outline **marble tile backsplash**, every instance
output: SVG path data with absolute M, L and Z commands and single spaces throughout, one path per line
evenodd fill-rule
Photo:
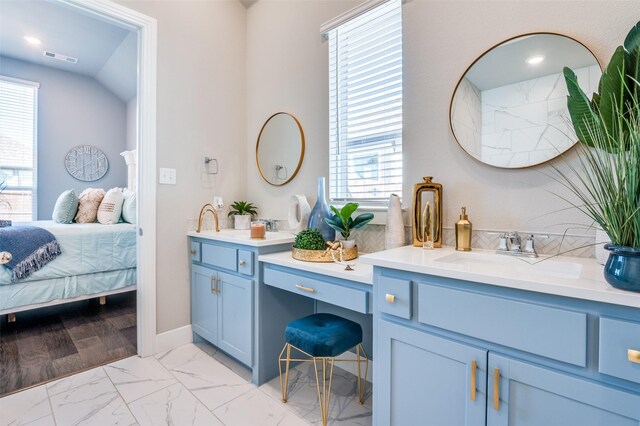
M 595 235 L 580 235 L 570 234 L 566 235 L 549 233 L 547 238 L 535 238 L 536 249 L 539 254 L 552 255 L 562 255 L 574 257 L 591 258 L 595 257 L 594 249 Z M 386 225 L 369 225 L 361 229 L 354 230 L 353 234 L 359 249 L 363 253 L 370 253 L 384 250 L 385 231 Z M 499 234 L 494 231 L 474 230 L 472 237 L 472 248 L 493 250 L 498 247 Z M 443 242 L 445 246 L 455 246 L 455 230 L 451 228 L 443 228 Z M 231 220 L 220 218 L 220 229 L 233 229 L 233 224 Z M 409 245 L 412 241 L 411 226 L 405 226 L 405 243 Z M 213 219 L 205 219 L 203 223 L 203 229 L 213 229 Z M 288 221 L 280 220 L 277 227 L 281 231 L 287 231 Z M 198 221 L 190 221 L 188 229 L 194 230 Z M 527 233 L 521 233 L 523 236 Z
M 536 249 L 539 254 L 552 255 L 561 254 L 567 256 L 587 258 L 594 258 L 595 237 L 591 235 L 572 235 L 552 234 L 543 234 L 549 237 L 535 239 Z M 362 229 L 353 232 L 360 251 L 365 252 L 375 252 L 384 250 L 385 225 L 369 225 Z M 472 237 L 472 248 L 493 250 L 498 247 L 499 234 L 491 231 L 474 230 Z M 443 231 L 443 242 L 445 246 L 455 246 L 455 229 L 446 227 Z M 406 244 L 412 243 L 411 227 L 407 226 L 405 230 Z

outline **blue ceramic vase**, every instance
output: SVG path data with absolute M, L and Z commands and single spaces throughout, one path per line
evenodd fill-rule
M 636 248 L 607 244 L 603 247 L 610 252 L 607 262 L 604 269 L 604 276 L 606 281 L 612 286 L 616 288 L 629 291 L 640 292 L 640 248 Z
M 308 223 L 308 228 L 314 228 L 319 230 L 326 242 L 335 240 L 335 231 L 323 220 L 328 217 L 332 217 L 332 213 L 325 199 L 325 177 L 318 177 L 317 198 L 316 202 L 311 211 Z

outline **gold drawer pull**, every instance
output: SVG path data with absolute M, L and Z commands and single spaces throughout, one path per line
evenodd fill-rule
M 243 260 L 240 260 L 239 263 L 240 266 L 243 266 L 247 263 Z
M 216 278 L 216 287 L 215 291 L 219 296 L 220 292 L 220 283 L 221 279 L 219 275 Z
M 296 288 L 312 293 L 316 292 L 314 291 L 316 290 L 310 287 L 307 287 L 300 284 L 296 284 Z
M 192 255 L 196 255 L 197 251 L 195 249 L 191 249 L 191 253 Z
M 471 367 L 471 392 L 470 399 L 473 401 L 477 400 L 476 399 L 476 380 L 477 366 L 477 362 L 476 360 L 472 360 Z
M 640 364 L 640 350 L 638 350 L 628 349 L 628 359 L 630 362 Z
M 211 293 L 214 294 L 215 294 L 215 290 L 213 285 L 214 281 L 216 278 L 216 277 L 212 275 L 211 277 L 210 284 Z
M 386 294 L 385 298 L 387 302 L 392 303 L 396 302 L 395 301 L 395 296 L 392 294 Z
M 495 411 L 499 411 L 500 407 L 500 393 L 499 389 L 500 385 L 500 369 L 495 367 L 494 372 L 494 409 Z

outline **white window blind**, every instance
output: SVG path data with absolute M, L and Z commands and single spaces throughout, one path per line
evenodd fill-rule
M 38 84 L 34 83 L 0 77 L 0 183 L 5 189 L 0 193 L 0 219 L 10 219 L 14 221 L 29 221 L 35 219 L 36 136 L 37 92 Z
M 330 174 L 330 199 L 335 202 L 357 201 L 372 205 L 385 202 L 391 193 L 402 194 L 402 21 L 400 0 L 389 0 L 328 31 L 329 57 Z

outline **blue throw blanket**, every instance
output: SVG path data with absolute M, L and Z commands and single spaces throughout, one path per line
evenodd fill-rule
M 10 253 L 12 258 L 8 263 L 3 265 L 12 271 L 12 282 L 29 277 L 33 273 L 41 268 L 61 254 L 61 249 L 54 235 L 50 232 L 44 229 L 32 226 L 12 226 L 8 227 L 0 228 L 0 252 L 5 251 Z

